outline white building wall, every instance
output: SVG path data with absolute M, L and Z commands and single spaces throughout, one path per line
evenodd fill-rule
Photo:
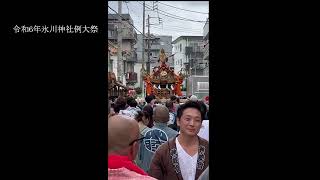
M 110 59 L 113 60 L 112 65 L 112 73 L 113 71 L 117 80 L 118 80 L 118 71 L 117 66 L 118 62 L 117 64 L 117 58 L 119 57 L 115 56 L 110 56 Z M 126 81 L 125 76 L 123 76 L 121 82 L 122 80 L 122 84 L 126 84 Z
M 135 63 L 134 68 L 134 72 L 138 73 L 137 74 L 137 84 L 136 82 L 135 87 L 140 87 L 141 77 L 141 71 L 140 73 L 142 66 L 142 64 L 140 63 Z
M 115 77 L 119 77 L 117 75 L 117 56 L 110 56 L 110 60 L 113 60 L 112 64 L 113 62 L 112 67 L 112 72 L 116 73 L 115 74 Z
M 175 44 L 173 44 L 173 53 L 175 53 L 174 60 L 174 69 L 175 73 L 178 73 L 181 69 L 182 68 L 184 67 L 184 63 L 186 62 L 185 50 L 186 44 L 186 40 L 181 40 L 179 41 Z M 180 43 L 181 45 L 181 51 L 180 48 Z
M 122 50 L 132 51 L 131 50 L 131 43 L 129 41 L 123 40 L 122 45 Z

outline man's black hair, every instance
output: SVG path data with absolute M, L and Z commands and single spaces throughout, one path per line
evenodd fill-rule
M 145 99 L 146 102 L 149 103 L 154 99 L 155 99 L 153 95 L 148 95 L 150 96 L 146 96 Z
M 171 101 L 173 101 L 177 100 L 177 97 L 174 95 L 173 94 L 170 98 Z
M 156 99 L 156 96 L 153 94 L 149 95 L 154 99 Z
M 206 114 L 208 110 L 208 109 L 204 102 L 202 101 L 197 101 L 201 108 L 201 112 L 203 120 L 202 118 L 203 121 L 206 117 Z
M 153 127 L 153 116 L 152 118 L 153 114 L 153 109 L 150 105 L 146 105 L 143 109 L 143 111 L 145 111 L 150 115 L 149 124 L 147 125 L 149 128 Z
M 169 110 L 170 111 L 173 107 L 173 101 L 172 100 L 168 100 L 165 104 L 166 106 Z
M 150 114 L 146 111 L 137 111 L 137 115 L 135 116 L 135 120 L 139 121 L 138 122 L 142 121 L 142 117 L 144 116 L 146 118 L 150 120 Z
M 126 99 L 123 97 L 118 97 L 114 104 L 114 111 L 117 113 L 121 112 L 120 111 L 120 110 L 124 110 L 126 107 Z
M 113 108 L 115 113 L 119 113 L 121 111 L 119 110 L 124 110 L 124 109 L 121 105 L 117 104 L 116 105 L 115 103 Z
M 136 107 L 138 104 L 136 100 L 132 97 L 128 97 L 127 100 L 127 104 L 131 107 Z
M 178 110 L 177 111 L 177 118 L 179 118 L 180 119 L 185 109 L 190 108 L 194 108 L 198 110 L 199 110 L 199 111 L 201 115 L 201 120 L 203 120 L 204 116 L 201 110 L 201 106 L 198 102 L 194 101 L 189 101 L 184 104 L 179 106 Z

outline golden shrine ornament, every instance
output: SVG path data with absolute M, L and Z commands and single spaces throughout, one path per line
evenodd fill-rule
M 167 72 L 166 71 L 162 71 L 160 74 L 162 75 L 160 76 L 166 76 L 167 74 Z

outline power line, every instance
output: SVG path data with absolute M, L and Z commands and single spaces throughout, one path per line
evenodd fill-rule
M 183 18 L 185 19 L 180 19 L 176 17 L 167 15 L 159 12 L 159 14 L 161 14 L 168 17 L 178 20 L 189 21 L 193 22 L 197 22 L 202 23 L 207 21 L 200 21 L 188 19 Z
M 134 10 L 133 12 L 130 8 L 129 10 L 128 4 L 131 2 L 129 1 L 125 1 L 128 9 L 128 14 L 130 14 L 129 11 L 130 11 L 132 15 L 134 15 L 139 18 L 139 22 L 142 22 L 140 21 L 141 17 L 140 16 L 134 13 Z
M 142 24 L 141 20 L 140 21 L 141 17 L 140 16 L 134 13 L 134 11 L 132 11 L 132 10 L 128 8 L 128 5 L 130 1 L 125 1 L 128 11 L 128 14 L 134 15 L 139 18 L 135 21 L 135 24 Z M 142 26 L 144 25 L 140 25 Z
M 169 27 L 174 27 L 186 29 L 186 27 L 178 26 L 169 25 L 171 26 Z M 198 30 L 196 29 L 191 29 L 194 30 Z
M 195 30 L 196 31 L 182 29 L 176 28 L 166 28 L 152 27 L 153 28 L 165 30 L 169 30 L 170 32 L 170 30 L 175 31 L 184 32 L 197 33 L 201 34 L 203 32 L 199 31 Z
M 163 30 L 163 28 L 166 29 L 177 29 L 189 31 L 193 31 L 202 32 L 202 30 L 200 29 L 186 29 L 185 27 L 175 26 L 168 25 L 168 26 L 161 27 Z M 157 28 L 159 28 L 158 26 Z
M 208 13 L 200 12 L 189 10 L 184 9 L 173 6 L 163 3 L 159 2 L 158 3 L 171 7 L 182 10 L 196 13 L 205 14 L 210 14 Z
M 134 28 L 141 34 L 145 37 L 147 38 L 147 36 L 146 36 L 133 25 L 127 20 L 124 21 L 127 21 L 128 25 L 129 24 Z M 126 19 L 122 16 L 108 5 L 108 9 L 109 8 L 117 14 L 123 19 Z M 114 17 L 115 17 L 115 16 L 114 15 Z
M 129 22 L 129 20 L 122 20 L 125 21 L 139 32 L 141 33 L 136 27 Z M 122 19 L 126 19 L 118 13 L 110 7 L 108 5 L 109 8 L 117 14 L 118 14 L 118 17 L 119 15 Z M 117 18 L 115 15 L 110 13 L 109 15 L 113 16 L 113 17 Z M 126 23 L 126 25 L 127 25 L 127 24 Z
M 115 18 L 119 18 L 117 17 L 113 14 L 107 14 L 113 16 Z M 128 24 L 123 23 L 125 24 L 123 25 L 125 25 L 129 28 Z M 126 21 L 128 20 L 123 20 Z
M 196 34 L 202 35 L 202 32 L 198 31 L 194 31 L 182 29 L 175 28 L 177 29 L 171 28 L 166 28 L 156 27 L 152 27 L 159 30 L 170 31 L 174 31 L 175 33 L 180 32 L 180 33 L 183 32 L 187 33 Z
M 165 45 L 173 46 L 171 43 L 163 42 Z M 155 38 L 157 38 L 157 36 L 168 36 L 166 35 L 155 35 Z M 139 38 L 137 38 L 137 41 L 141 42 Z M 155 45 L 151 43 L 151 47 L 153 45 Z M 141 51 L 136 51 L 139 52 L 143 52 Z M 172 37 L 172 36 L 171 35 L 171 37 Z M 160 43 L 160 45 L 161 45 L 161 44 Z
M 185 32 L 186 32 L 185 27 L 178 27 L 177 25 L 177 28 L 171 29 L 173 31 L 178 31 L 182 32 L 181 30 L 183 30 L 180 28 L 183 28 L 184 31 L 182 31 Z M 191 29 L 191 32 L 189 29 L 188 32 L 193 33 L 197 33 L 201 34 L 202 33 L 201 30 Z M 162 30 L 171 30 L 167 28 L 167 27 L 164 29 L 162 25 L 162 29 L 158 28 L 157 29 Z M 148 8 L 151 6 L 149 5 L 150 6 L 146 5 L 149 6 L 147 8 L 150 9 L 152 8 Z M 132 12 L 131 9 L 128 11 Z M 140 2 L 137 3 L 142 4 Z M 152 27 L 154 27 L 153 25 Z M 171 45 L 170 43 L 169 45 Z
M 142 31 L 140 31 L 133 25 L 127 20 L 123 20 L 126 21 L 127 21 L 129 25 L 131 25 L 133 27 L 141 34 L 145 37 L 147 38 L 147 36 L 143 35 L 144 34 L 140 32 Z M 117 14 L 124 19 L 121 15 L 120 15 L 114 10 L 109 6 L 108 7 Z M 173 45 L 171 44 L 170 44 L 164 43 L 171 46 Z M 146 6 L 149 10 L 150 8 Z M 115 17 L 112 13 L 111 15 Z M 178 30 L 173 30 L 176 31 L 180 31 Z M 138 3 L 142 4 L 139 2 L 138 2 Z M 139 41 L 139 39 L 136 40 Z M 158 27 L 153 27 L 156 28 Z M 160 14 L 162 14 L 161 12 Z M 159 27 L 158 29 L 160 29 Z M 185 32 L 184 30 L 183 32 Z
M 135 16 L 139 17 L 139 20 L 142 19 L 141 16 L 138 15 L 134 13 L 135 12 L 130 9 L 131 14 L 135 15 Z M 129 0 L 128 2 L 130 2 Z
M 158 12 L 158 13 L 171 18 L 179 20 L 188 21 L 197 22 L 202 23 L 207 21 L 202 21 L 189 19 L 182 17 L 171 14 L 164 11 L 158 9 L 158 11 L 164 12 L 164 13 L 162 13 Z M 146 7 L 151 10 L 153 10 L 151 8 L 146 5 Z M 168 14 L 173 15 L 173 16 L 166 15 Z M 142 5 L 139 1 L 137 2 Z M 167 14 L 163 14 L 165 13 Z
M 125 2 L 128 12 L 129 15 L 129 10 L 128 5 L 126 0 Z
M 183 17 L 168 13 L 159 9 L 157 9 L 157 10 L 170 15 L 173 16 L 172 18 L 176 17 L 181 19 L 178 20 L 192 21 L 195 22 L 207 22 L 205 21 L 201 21 L 189 19 Z M 149 7 L 148 7 L 149 9 L 151 8 Z M 162 14 L 161 12 L 160 14 Z

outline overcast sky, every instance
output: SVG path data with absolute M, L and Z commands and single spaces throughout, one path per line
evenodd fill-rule
M 154 11 L 148 9 L 148 7 L 152 9 L 154 1 L 145 1 L 146 5 L 146 11 L 145 16 L 147 19 L 148 14 L 152 17 L 160 17 L 162 20 L 162 24 L 158 25 L 151 25 L 150 32 L 157 35 L 171 35 L 174 41 L 178 37 L 183 35 L 196 36 L 203 36 L 203 28 L 206 22 L 194 22 L 182 20 L 179 20 L 163 15 L 165 13 L 171 14 L 185 18 L 197 21 L 204 21 L 208 18 L 208 14 L 204 14 L 191 12 L 182 10 L 167 6 L 168 5 L 183 9 L 188 10 L 206 13 L 209 13 L 209 1 L 158 1 L 157 5 L 159 10 L 159 15 L 156 10 Z M 122 1 L 122 14 L 129 14 L 133 20 L 135 26 L 141 33 L 143 30 L 143 1 Z M 108 5 L 113 9 L 118 12 L 118 1 L 108 1 Z M 158 18 L 150 18 L 150 24 L 159 24 Z M 108 8 L 108 13 L 114 14 L 114 12 Z M 146 26 L 145 31 L 147 34 L 148 30 Z M 140 34 L 139 32 L 136 33 Z

